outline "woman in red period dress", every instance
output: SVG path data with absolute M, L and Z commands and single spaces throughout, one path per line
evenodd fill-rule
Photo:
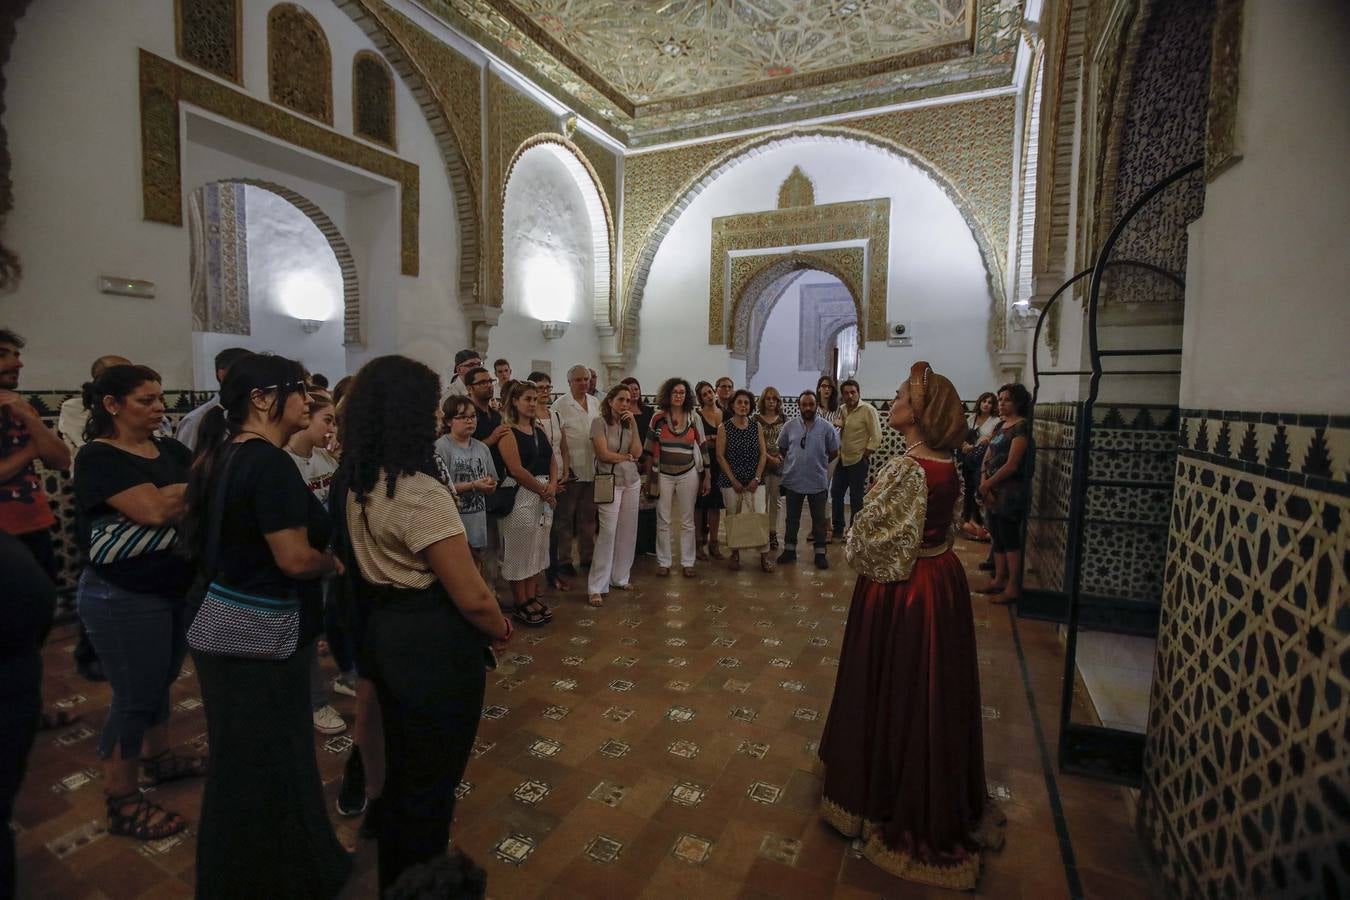
M 889 426 L 903 432 L 908 450 L 881 469 L 847 538 L 847 557 L 859 574 L 846 627 L 835 691 L 818 753 L 826 768 L 821 806 L 823 819 L 847 837 L 861 838 L 865 857 L 894 876 L 946 888 L 972 890 L 978 881 L 981 848 L 1001 848 L 1003 815 L 986 795 L 977 655 L 969 587 L 961 564 L 951 549 L 955 526 L 960 520 L 962 485 L 953 453 L 965 437 L 964 409 L 951 382 L 920 361 L 898 391 L 889 413 Z

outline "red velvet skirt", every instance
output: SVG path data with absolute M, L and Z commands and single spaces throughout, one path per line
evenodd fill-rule
M 863 838 L 866 858 L 899 877 L 954 889 L 974 889 L 979 874 L 979 847 L 1000 847 L 1002 815 L 986 796 L 978 667 L 970 593 L 964 570 L 950 550 L 937 557 L 917 559 L 909 581 L 884 584 L 859 576 L 849 613 L 832 704 L 818 753 L 826 768 L 822 804 L 822 817 L 846 836 Z

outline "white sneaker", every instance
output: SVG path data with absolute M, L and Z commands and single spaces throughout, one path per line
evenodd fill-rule
M 354 673 L 347 675 L 340 675 L 334 678 L 331 684 L 332 689 L 335 693 L 351 697 L 357 696 L 356 687 L 356 677 Z
M 339 734 L 347 729 L 347 725 L 339 713 L 330 705 L 325 705 L 313 712 L 313 721 L 316 731 L 325 734 Z

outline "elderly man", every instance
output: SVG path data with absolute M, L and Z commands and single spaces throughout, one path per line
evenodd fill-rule
M 212 398 L 184 416 L 175 431 L 175 439 L 197 453 L 197 439 L 198 431 L 207 413 L 219 405 L 218 398 Z M 233 347 L 219 351 L 214 360 L 216 378 L 218 383 L 222 383 L 229 368 L 238 359 L 251 355 L 252 351 L 243 348 Z
M 573 538 L 577 540 L 581 567 L 588 567 L 593 553 L 597 526 L 597 513 L 594 501 L 594 478 L 595 462 L 594 447 L 591 437 L 591 425 L 600 415 L 600 402 L 588 392 L 594 375 L 585 365 L 574 365 L 567 373 L 569 391 L 553 403 L 551 410 L 559 415 L 568 450 L 568 465 L 575 479 L 558 497 L 553 522 L 556 537 L 560 573 L 569 577 L 576 577 L 577 571 L 573 564 Z
M 796 563 L 796 547 L 802 509 L 804 501 L 809 504 L 815 553 L 815 564 L 818 569 L 827 569 L 829 565 L 826 555 L 826 493 L 829 483 L 828 467 L 839 451 L 838 433 L 830 423 L 817 416 L 818 399 L 813 391 L 805 391 L 799 397 L 800 417 L 787 423 L 779 434 L 778 447 L 784 459 L 784 469 L 781 481 L 786 497 L 786 515 L 784 549 L 778 560 L 782 564 Z
M 881 445 L 881 428 L 878 413 L 872 405 L 860 402 L 860 387 L 857 381 L 849 378 L 841 386 L 841 394 L 844 402 L 840 410 L 840 441 L 839 464 L 835 470 L 831 487 L 833 532 L 840 537 L 844 534 L 844 495 L 847 488 L 851 522 L 862 506 L 864 490 L 869 469 L 870 457 Z
M 84 429 L 89 417 L 89 410 L 85 407 L 83 394 L 66 399 L 60 406 L 57 427 L 57 431 L 73 449 L 77 450 L 84 445 Z M 116 355 L 100 356 L 91 366 L 91 380 L 96 380 L 108 368 L 118 365 L 130 365 L 130 360 Z
M 466 374 L 472 369 L 481 367 L 481 356 L 479 352 L 469 347 L 456 353 L 454 360 L 454 367 L 451 379 L 445 390 L 446 395 L 455 394 L 467 396 L 471 393 L 467 384 Z

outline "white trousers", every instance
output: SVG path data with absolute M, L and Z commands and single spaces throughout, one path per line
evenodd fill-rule
M 624 586 L 628 584 L 635 553 L 639 501 L 643 485 L 640 480 L 623 488 L 615 484 L 613 501 L 607 504 L 596 504 L 599 522 L 588 580 L 588 593 L 593 594 L 606 594 L 612 586 Z
M 739 494 L 732 488 L 728 487 L 721 488 L 725 510 L 723 522 L 728 517 L 739 512 L 745 512 L 766 513 L 767 492 L 765 485 L 760 485 L 755 491 Z M 769 548 L 767 544 L 758 548 L 743 548 L 750 552 L 767 553 Z
M 701 482 L 701 474 L 694 468 L 679 476 L 659 475 L 661 493 L 657 505 L 657 522 L 656 547 L 658 566 L 668 569 L 672 564 L 671 529 L 672 505 L 678 496 L 678 504 L 681 515 L 680 530 L 680 555 L 682 567 L 691 568 L 695 565 L 695 542 L 694 509 Z

